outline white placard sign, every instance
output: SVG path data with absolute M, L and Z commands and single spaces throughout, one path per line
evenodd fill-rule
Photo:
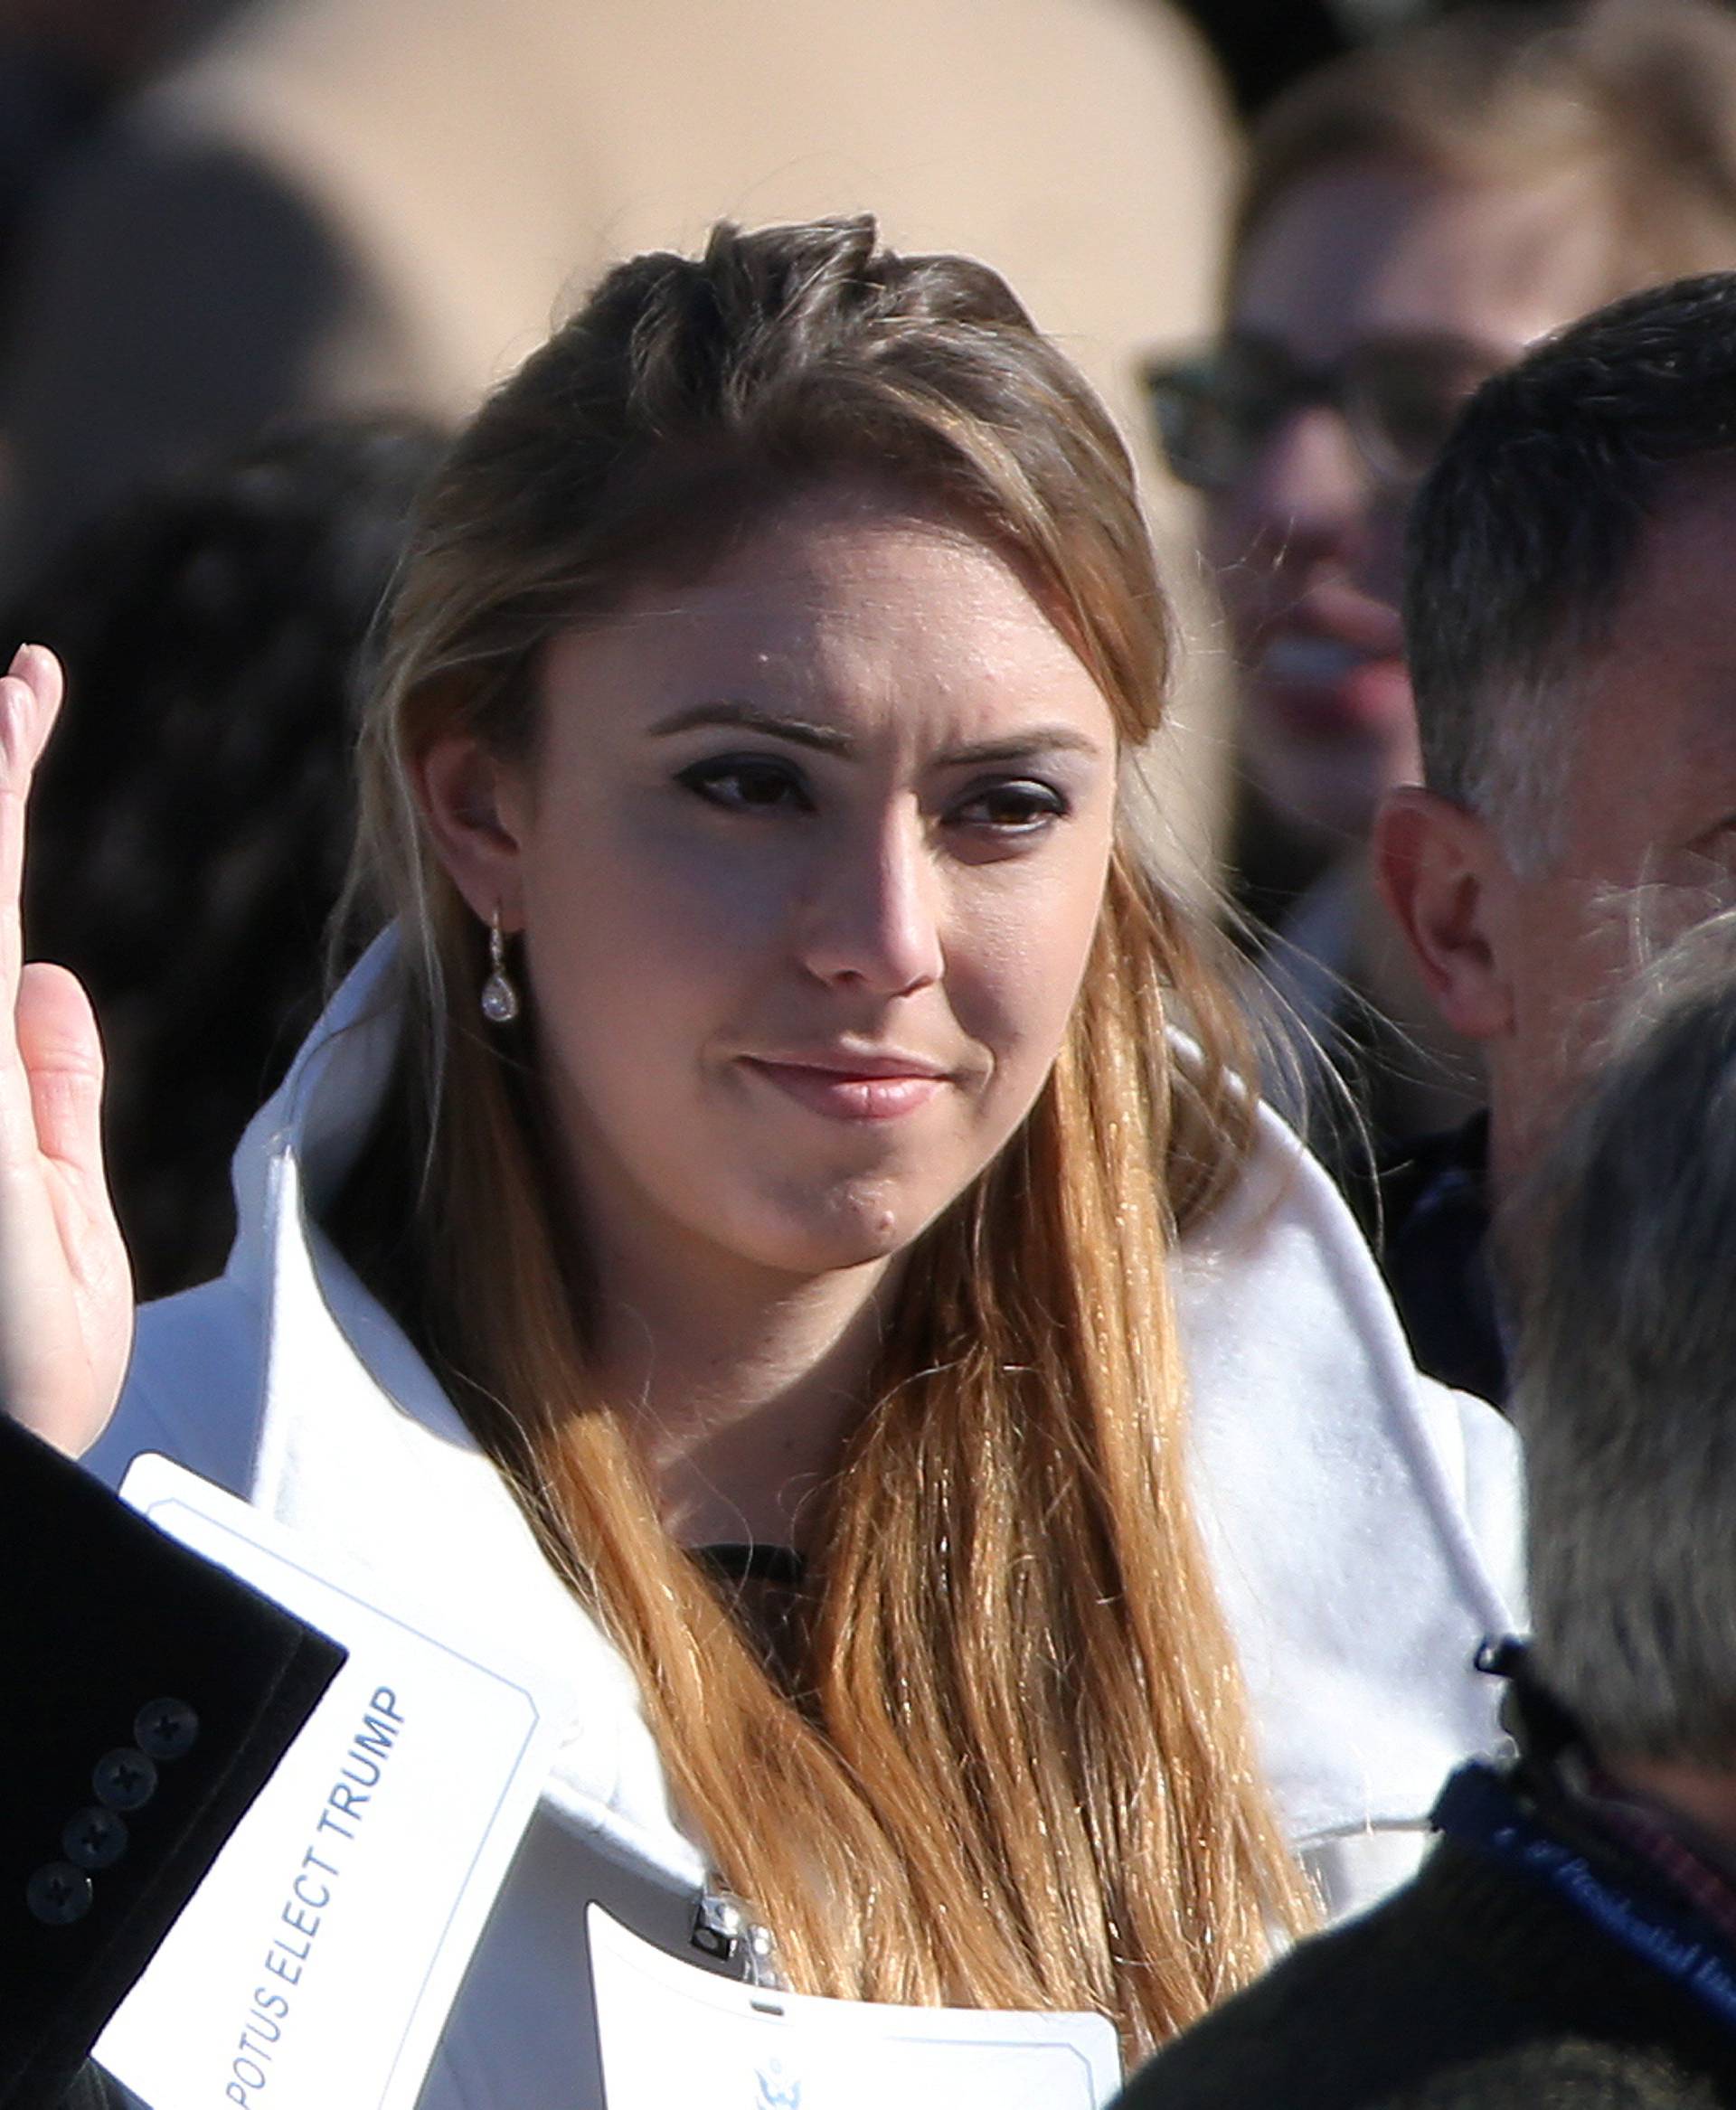
M 278 1523 L 159 1456 L 136 1460 L 120 1492 L 153 1522 L 343 1644 L 350 1657 L 96 2048 L 97 2058 L 149 2104 L 174 2110 L 410 2110 L 448 2010 L 547 1771 L 562 1711 L 539 1702 L 520 1678 L 457 1651 L 337 1572 L 337 1564 Z
M 1112 2026 L 1099 2015 L 916 2008 L 840 2001 L 759 1990 L 675 1958 L 637 1936 L 593 1903 L 587 1913 L 607 2110 L 672 2110 L 675 2105 L 730 2105 L 742 2110 L 1100 2110 L 1120 2085 L 1118 2048 Z

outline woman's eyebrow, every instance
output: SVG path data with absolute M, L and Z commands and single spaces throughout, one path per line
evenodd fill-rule
M 665 737 L 704 726 L 751 730 L 831 754 L 848 756 L 855 750 L 854 739 L 838 729 L 769 712 L 743 701 L 720 699 L 688 707 L 652 725 L 648 730 L 651 737 Z
M 857 750 L 854 737 L 838 729 L 770 712 L 745 701 L 720 698 L 687 707 L 650 726 L 649 737 L 663 738 L 703 727 L 750 730 L 846 758 Z M 936 758 L 939 766 L 951 768 L 1018 761 L 1043 753 L 1073 752 L 1095 758 L 1102 754 L 1102 743 L 1071 725 L 1036 726 L 1000 739 L 957 747 Z
M 1071 752 L 1096 758 L 1104 752 L 1102 742 L 1070 725 L 1036 726 L 997 739 L 966 745 L 949 749 L 938 758 L 942 767 L 967 766 L 1017 761 L 1049 753 Z

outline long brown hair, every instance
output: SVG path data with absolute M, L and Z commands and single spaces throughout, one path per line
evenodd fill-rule
M 413 1331 L 516 1490 L 548 1552 L 634 1663 L 673 1785 L 727 1880 L 767 1917 L 797 1988 L 873 2000 L 1100 2010 L 1137 2052 L 1187 2022 L 1263 1962 L 1270 1926 L 1301 1925 L 1308 1907 L 1259 1780 L 1242 1686 L 1188 1507 L 1181 1367 L 1165 1275 L 1175 1232 L 1233 1176 L 1251 1120 L 1230 1005 L 1165 896 L 1118 851 L 1081 995 L 1052 1077 L 1014 1143 L 922 1239 L 876 1379 L 829 1491 L 799 1691 L 769 1672 L 709 1579 L 663 1530 L 648 1480 L 590 1371 L 583 1257 L 547 1175 L 534 1060 L 506 1060 L 474 1022 L 482 934 L 436 859 L 408 787 L 411 759 L 456 726 L 512 753 L 532 737 L 538 650 L 559 631 L 607 615 L 651 576 L 691 574 L 797 490 L 864 473 L 958 519 L 1018 558 L 1099 684 L 1130 747 L 1161 721 L 1167 621 L 1126 453 L 1099 404 L 989 269 L 957 258 L 892 255 L 866 220 L 744 233 L 719 227 L 702 261 L 656 254 L 625 264 L 480 412 L 430 492 L 395 603 L 382 682 L 363 736 L 363 872 L 378 901 L 403 922 L 415 1086 L 400 1102 L 421 1172 L 401 1300 Z M 1167 1035 L 1178 1018 L 1200 1052 L 1182 1064 Z

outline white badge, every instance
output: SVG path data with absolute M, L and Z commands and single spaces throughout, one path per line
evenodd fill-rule
M 608 2110 L 669 2110 L 679 2105 L 729 2105 L 743 2110 L 1099 2110 L 1120 2084 L 1118 2042 L 1110 2023 L 1095 2014 L 915 2008 L 815 1998 L 741 1984 L 671 1956 L 635 1936 L 594 1903 L 588 1909 L 590 1950 Z
M 458 1652 L 342 1573 L 335 1559 L 264 1514 L 157 1455 L 144 1455 L 129 1469 L 121 1493 L 154 1523 L 342 1644 L 350 1657 L 96 2048 L 96 2057 L 148 2103 L 178 2110 L 410 2110 L 467 1963 L 534 1804 L 566 1710 L 511 1672 Z

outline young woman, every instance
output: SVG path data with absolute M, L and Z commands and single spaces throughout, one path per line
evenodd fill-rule
M 583 1694 L 559 1765 L 450 2022 L 425 2104 L 596 2100 L 582 1931 L 588 1897 L 682 1946 L 708 1879 L 748 1899 L 797 1987 L 868 1999 L 1100 2009 L 1142 2050 L 1247 1977 L 1310 1909 L 1291 1847 L 1343 1903 L 1369 1897 L 1403 1867 L 1444 1765 L 1491 1726 L 1467 1657 L 1505 1608 L 1473 1526 L 1504 1550 L 1511 1473 L 1504 1430 L 1420 1388 L 1348 1219 L 1237 1076 L 1235 1018 L 1175 909 L 1118 843 L 1118 779 L 1163 717 L 1165 616 L 1124 449 L 1089 390 L 984 266 L 882 252 L 863 221 L 715 235 L 702 261 L 653 255 L 621 267 L 477 416 L 425 498 L 363 745 L 363 881 L 390 924 L 240 1152 L 241 1238 L 224 1279 L 146 1313 L 101 1471 L 161 1447 L 415 1591 L 430 1616 L 577 1678 Z M 64 1428 L 99 1421 L 124 1354 L 118 1267 L 60 1079 L 94 1065 L 51 970 L 22 984 L 0 1178 L 0 1330 L 14 1399 Z M 22 793 L 53 697 L 52 671 L 28 655 L 5 686 L 7 790 Z M 92 1228 L 50 1206 L 69 1158 Z M 0 800 L 9 879 L 15 887 L 16 800 Z

